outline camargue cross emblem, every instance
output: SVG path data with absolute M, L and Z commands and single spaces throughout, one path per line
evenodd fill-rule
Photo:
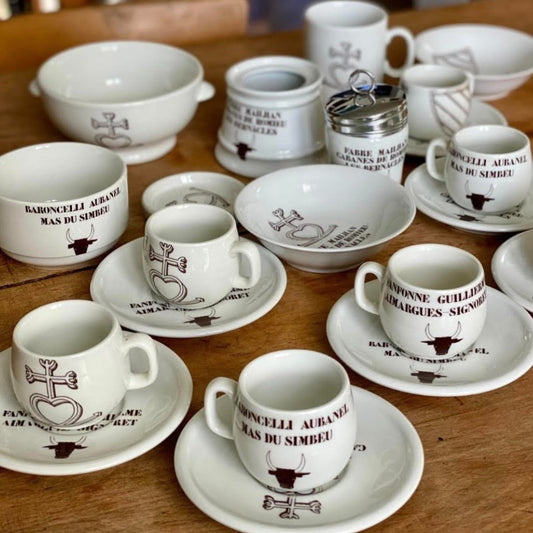
M 284 510 L 279 514 L 280 518 L 289 519 L 299 519 L 300 517 L 296 512 L 296 510 L 307 510 L 319 515 L 321 511 L 321 504 L 319 500 L 314 500 L 307 502 L 298 501 L 296 495 L 290 495 L 284 500 L 277 500 L 270 495 L 264 495 L 263 507 L 265 510 L 280 509 Z

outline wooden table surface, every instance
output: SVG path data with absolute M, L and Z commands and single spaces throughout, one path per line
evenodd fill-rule
M 326 319 L 333 304 L 353 286 L 354 270 L 336 274 L 313 274 L 286 267 L 288 282 L 286 292 L 277 306 L 265 316 L 241 329 L 210 337 L 195 339 L 156 338 L 178 354 L 189 368 L 195 385 L 188 417 L 174 433 L 150 451 L 129 462 L 96 472 L 69 476 L 37 476 L 0 468 L 0 532 L 68 531 L 223 531 L 228 529 L 207 517 L 189 501 L 177 482 L 173 464 L 173 451 L 182 426 L 201 408 L 204 389 L 212 378 L 223 375 L 236 378 L 246 363 L 264 352 L 288 348 L 304 348 L 320 351 L 336 357 L 326 338 Z M 482 394 L 456 397 L 429 397 L 396 391 L 371 382 L 349 369 L 352 384 L 375 393 L 401 410 L 417 429 L 425 450 L 425 469 L 418 489 L 404 506 L 387 520 L 373 527 L 371 531 L 448 532 L 476 531 L 522 532 L 533 531 L 533 371 L 502 388 Z M 243 37 L 218 43 L 202 43 L 186 47 L 204 63 L 206 78 L 216 86 L 216 98 L 201 104 L 191 124 L 179 135 L 177 147 L 163 159 L 129 168 L 130 223 L 119 245 L 142 236 L 144 221 L 140 200 L 143 190 L 155 180 L 174 173 L 195 170 L 227 172 L 214 159 L 214 146 L 225 103 L 224 73 L 229 66 L 245 58 L 267 54 L 303 55 L 303 37 L 298 31 L 251 38 Z M 13 327 L 22 316 L 39 305 L 62 299 L 89 298 L 89 283 L 98 262 L 62 271 L 29 267 L 0 254 L 0 351 L 10 347 Z M 35 73 L 34 68 L 0 75 L 0 153 L 40 142 L 65 140 L 47 120 L 40 102 L 26 90 Z M 429 27 L 452 22 L 487 22 L 533 32 L 530 0 L 482 0 L 450 8 L 396 13 L 390 16 L 390 25 L 405 25 L 415 33 Z M 484 264 L 488 284 L 496 288 L 489 266 L 494 251 L 510 235 L 486 236 L 458 231 L 418 213 L 412 226 L 374 258 L 384 263 L 393 251 L 413 243 L 438 242 L 461 247 L 475 254 Z M 533 79 L 509 96 L 490 103 L 505 115 L 511 125 L 533 136 Z M 423 161 L 408 156 L 404 171 L 405 176 Z M 4 439 L 5 413 L 0 413 L 0 444 Z M 391 53 L 398 58 L 399 51 L 392 47 Z

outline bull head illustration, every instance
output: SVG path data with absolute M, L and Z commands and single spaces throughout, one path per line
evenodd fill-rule
M 426 344 L 434 347 L 436 355 L 447 355 L 450 348 L 452 344 L 459 342 L 463 339 L 458 337 L 461 331 L 461 326 L 460 322 L 458 322 L 456 330 L 451 336 L 444 336 L 436 337 L 431 334 L 430 329 L 429 322 L 426 326 L 425 331 L 426 336 L 430 340 L 426 340 L 420 341 Z

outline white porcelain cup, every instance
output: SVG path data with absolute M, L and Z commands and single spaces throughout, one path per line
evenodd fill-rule
M 120 157 L 108 149 L 84 143 L 64 142 L 54 142 L 23 147 L 0 156 L 0 247 L 7 255 L 21 262 L 48 267 L 61 267 L 88 261 L 108 251 L 119 239 L 127 227 L 129 212 L 127 170 L 126 166 Z
M 146 334 L 123 334 L 117 319 L 109 310 L 97 303 L 87 300 L 64 300 L 38 307 L 23 317 L 14 328 L 11 352 L 11 379 L 14 393 L 20 404 L 39 425 L 51 430 L 83 430 L 99 424 L 107 415 L 120 409 L 127 390 L 143 388 L 154 382 L 158 372 L 157 350 L 154 341 Z M 140 351 L 146 358 L 146 372 L 132 373 L 129 355 L 132 350 Z
M 453 135 L 450 141 L 440 137 L 431 141 L 426 154 L 427 172 L 434 178 L 445 183 L 446 188 L 453 201 L 463 208 L 484 213 L 499 213 L 507 211 L 521 203 L 528 195 L 531 187 L 533 171 L 530 141 L 527 135 L 516 129 L 507 126 L 493 125 L 479 125 L 461 129 Z M 437 164 L 437 152 L 446 151 L 446 155 L 443 172 Z
M 253 360 L 243 369 L 237 382 L 231 378 L 220 377 L 213 380 L 207 386 L 204 397 L 206 422 L 209 428 L 219 436 L 234 440 L 237 452 L 246 470 L 258 481 L 272 490 L 286 493 L 317 492 L 331 485 L 341 476 L 352 455 L 356 436 L 356 414 L 348 374 L 338 362 L 325 354 L 307 350 L 291 349 L 269 353 Z M 220 416 L 216 406 L 218 393 L 227 394 L 233 405 L 231 419 L 227 420 Z
M 355 300 L 362 309 L 379 316 L 382 327 L 392 343 L 408 355 L 428 360 L 446 359 L 469 350 L 481 333 L 486 319 L 486 291 L 483 266 L 475 256 L 459 248 L 440 244 L 419 244 L 400 249 L 391 256 L 386 267 L 376 262 L 364 262 L 357 271 L 354 284 Z M 365 283 L 369 275 L 375 276 L 379 283 L 378 295 L 372 295 Z
M 357 69 L 365 69 L 372 72 L 377 83 L 382 81 L 384 74 L 398 78 L 403 69 L 413 64 L 415 54 L 414 39 L 412 34 L 408 29 L 401 27 L 388 28 L 388 13 L 377 5 L 367 2 L 351 0 L 337 0 L 314 3 L 307 8 L 304 15 L 305 56 L 318 65 L 324 77 L 323 97 L 328 98 L 335 93 L 349 88 L 349 75 Z M 388 44 L 396 37 L 402 38 L 407 46 L 405 63 L 396 69 L 392 67 L 386 57 Z
M 167 302 L 182 308 L 204 308 L 215 304 L 229 294 L 233 288 L 243 289 L 252 287 L 259 281 L 261 273 L 261 262 L 258 248 L 254 243 L 239 239 L 235 219 L 230 213 L 219 207 L 203 204 L 180 204 L 167 207 L 151 215 L 146 222 L 142 259 L 144 275 L 152 290 Z
M 427 141 L 439 137 L 450 137 L 465 124 L 469 116 L 474 85 L 474 78 L 472 74 L 456 67 L 444 65 L 421 64 L 409 67 L 402 72 L 400 79 L 400 83 L 406 95 L 408 112 L 408 124 L 410 137 Z

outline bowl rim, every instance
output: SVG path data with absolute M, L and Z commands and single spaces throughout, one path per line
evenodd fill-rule
M 287 250 L 326 254 L 342 254 L 350 253 L 381 245 L 393 239 L 407 229 L 412 223 L 416 215 L 417 210 L 414 198 L 403 185 L 394 181 L 386 175 L 362 169 L 332 164 L 312 164 L 278 170 L 260 177 L 249 183 L 240 191 L 235 200 L 234 205 L 235 217 L 244 228 L 261 241 L 267 242 L 273 245 Z M 273 176 L 284 174 L 288 171 L 295 172 L 298 168 L 305 177 L 305 169 L 311 167 L 315 168 L 321 167 L 325 170 L 339 170 L 347 175 L 345 179 L 351 179 L 347 176 L 353 175 L 353 179 L 361 179 L 356 175 L 360 173 L 370 180 L 381 180 L 385 183 L 390 182 L 391 189 L 395 189 L 401 194 L 408 204 L 409 210 L 406 219 L 394 231 L 379 239 L 341 248 L 307 248 L 277 241 L 270 238 L 259 232 L 252 231 L 247 223 L 239 216 L 242 208 L 243 198 L 246 191 L 263 186 L 265 182 L 271 180 Z
M 195 85 L 200 84 L 204 77 L 204 69 L 197 57 L 182 48 L 162 43 L 144 40 L 104 40 L 77 45 L 58 52 L 47 59 L 39 66 L 35 79 L 38 88 L 39 96 L 45 96 L 67 104 L 83 107 L 106 106 L 112 106 L 119 109 L 126 107 L 143 105 L 165 99 L 188 90 Z M 197 69 L 196 75 L 185 85 L 163 93 L 141 99 L 136 99 L 119 102 L 105 102 L 67 97 L 48 83 L 44 83 L 43 79 L 46 70 L 52 68 L 53 63 L 68 55 L 75 54 L 84 49 L 99 49 L 114 46 L 122 48 L 140 46 L 148 46 L 152 48 L 166 49 L 187 58 Z
M 38 201 L 26 199 L 23 200 L 10 197 L 0 191 L 0 203 L 7 205 L 41 207 L 48 207 L 51 205 L 66 205 L 78 202 L 86 202 L 98 196 L 106 194 L 116 188 L 119 183 L 123 181 L 128 187 L 128 171 L 127 166 L 123 159 L 113 151 L 99 145 L 74 141 L 53 141 L 20 147 L 0 155 L 0 160 L 31 153 L 32 155 L 40 150 L 59 150 L 69 148 L 91 152 L 93 156 L 100 155 L 106 158 L 106 160 L 114 160 L 120 169 L 113 181 L 103 188 L 89 194 L 79 195 L 72 198 L 54 201 L 48 200 L 40 200 Z M 36 175 L 39 174 L 37 170 Z
M 421 41 L 429 35 L 450 30 L 458 30 L 463 32 L 468 29 L 478 31 L 485 31 L 489 32 L 496 31 L 503 33 L 513 34 L 531 42 L 531 46 L 533 51 L 533 36 L 523 31 L 504 26 L 479 23 L 457 23 L 455 24 L 446 24 L 429 28 L 415 35 L 415 56 L 422 64 L 430 64 L 430 62 L 423 60 L 419 53 Z M 531 66 L 523 69 L 508 73 L 494 74 L 473 73 L 475 80 L 484 81 L 504 81 L 527 76 L 533 74 L 533 60 Z

